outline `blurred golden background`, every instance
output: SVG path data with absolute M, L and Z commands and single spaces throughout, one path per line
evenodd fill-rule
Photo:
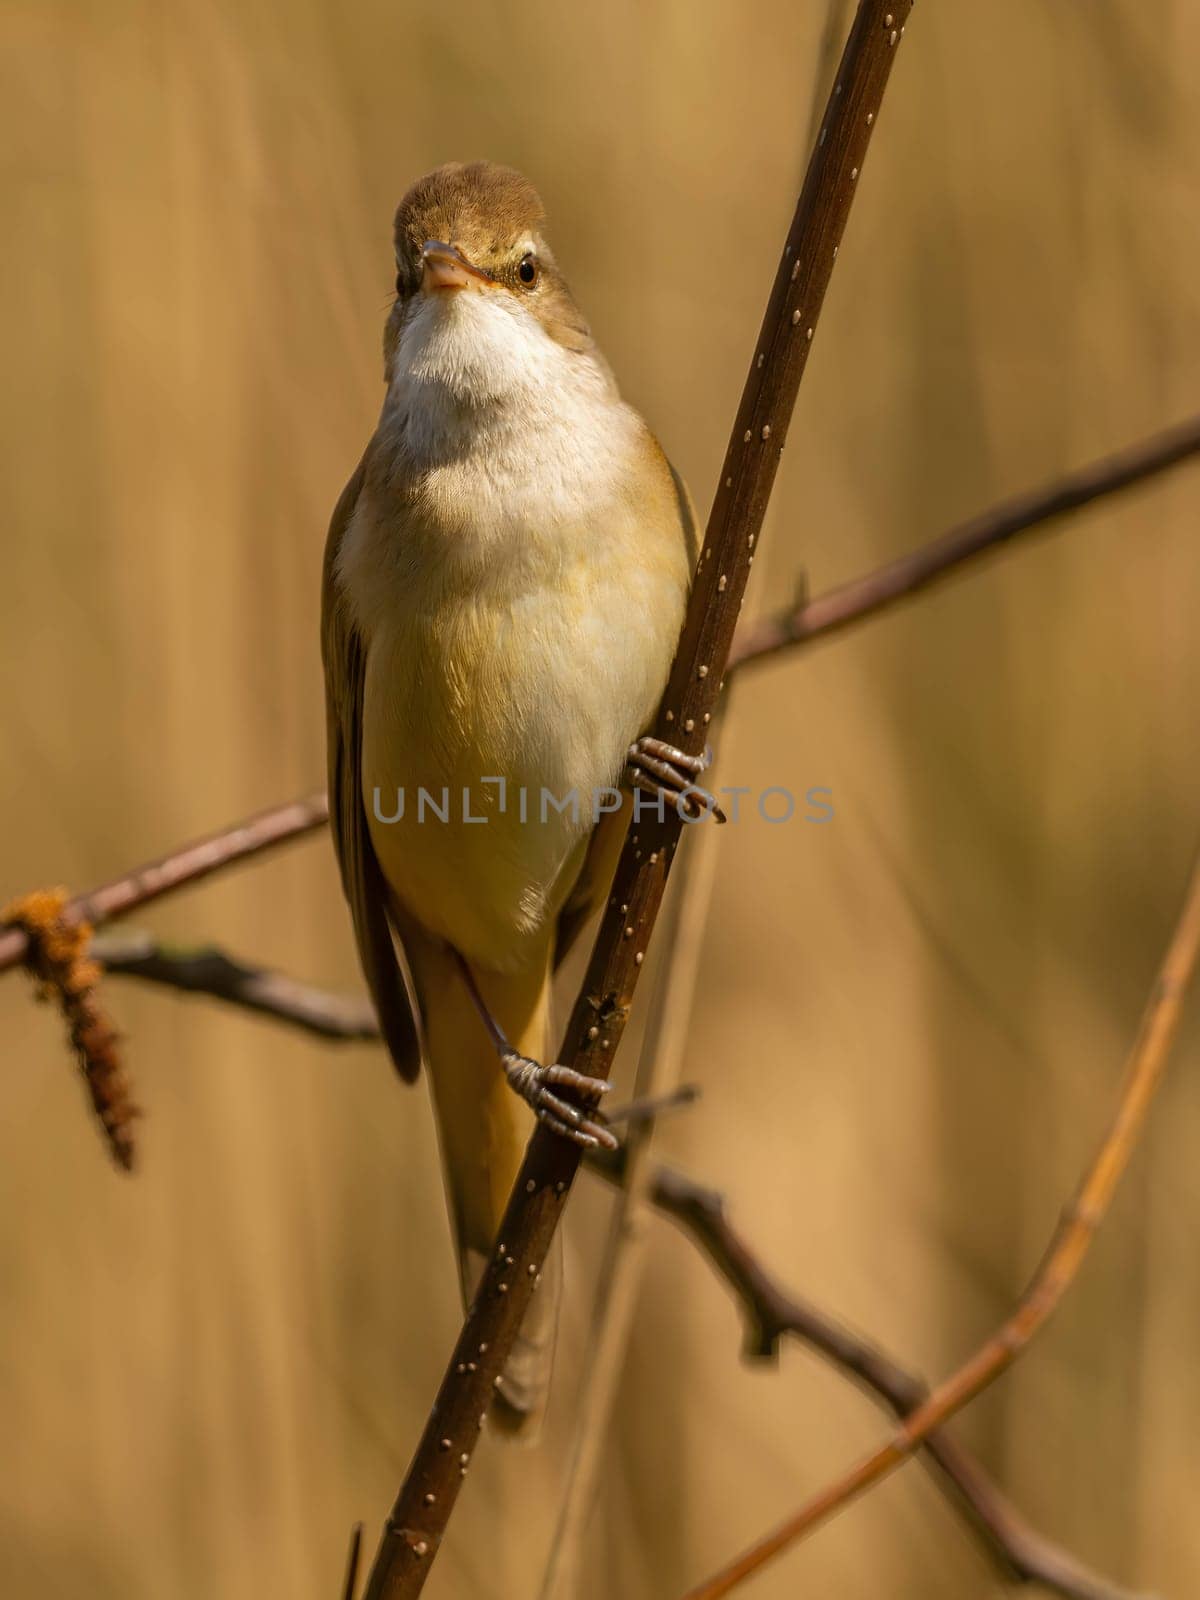
M 0 899 L 48 881 L 81 887 L 324 777 L 317 628 L 320 552 L 329 511 L 375 421 L 394 203 L 411 179 L 444 159 L 488 157 L 521 166 L 544 192 L 556 251 L 618 375 L 706 506 L 801 171 L 825 1 L 418 7 L 363 0 L 9 0 L 4 11 L 4 555 Z M 867 629 L 745 679 L 723 733 L 717 782 L 832 789 L 832 824 L 726 828 L 688 1055 L 702 1103 L 662 1129 L 662 1150 L 719 1188 L 781 1277 L 936 1377 L 997 1323 L 1025 1282 L 1104 1117 L 1199 834 L 1200 473 L 1186 467 Z M 1 1590 L 14 1597 L 331 1600 L 355 1518 L 373 1546 L 458 1325 L 456 1287 L 425 1092 L 405 1092 L 376 1047 L 331 1047 L 202 1002 L 110 984 L 146 1115 L 137 1177 L 111 1170 L 53 1016 L 14 973 L 0 987 L 6 1078 L 0 1149 Z M 909 548 L 959 518 L 1197 408 L 1200 11 L 1187 0 L 921 0 L 907 33 L 804 385 L 749 607 L 782 605 L 803 567 L 817 589 Z M 1044 1340 L 955 1426 L 1038 1525 L 1115 1578 L 1178 1600 L 1200 1592 L 1194 1501 L 1200 1478 L 1200 1019 L 1191 1017 L 1145 1143 L 1080 1283 Z M 886 1422 L 846 1381 L 792 1347 L 777 1372 L 741 1367 L 734 1303 L 683 1237 L 658 1221 L 590 1538 L 582 1600 L 671 1600 L 882 1433 Z M 429 1592 L 440 1597 L 532 1597 L 551 1531 L 609 1194 L 587 1179 L 569 1213 L 569 1307 L 550 1423 L 536 1452 L 480 1454 Z M 760 1600 L 982 1600 L 1008 1591 L 916 1463 L 758 1580 Z M 324 837 L 148 912 L 140 923 L 183 941 L 212 940 L 331 987 L 358 987 L 349 927 Z

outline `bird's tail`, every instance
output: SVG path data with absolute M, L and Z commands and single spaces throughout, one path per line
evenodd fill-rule
M 423 949 L 408 951 L 422 1010 L 425 1045 L 464 1304 L 468 1307 L 498 1240 L 498 1231 L 534 1122 L 531 1111 L 507 1083 L 493 1045 L 475 1009 L 456 961 L 447 950 L 422 943 Z M 533 1437 L 548 1399 L 561 1289 L 561 1248 L 557 1239 L 502 1375 L 493 1419 L 504 1432 Z M 545 1063 L 552 1048 L 549 1008 L 551 961 L 548 948 L 542 960 L 513 974 L 475 970 L 476 982 L 491 1012 L 517 1051 Z

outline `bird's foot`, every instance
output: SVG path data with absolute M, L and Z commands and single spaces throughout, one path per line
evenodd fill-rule
M 719 824 L 727 820 L 714 795 L 696 785 L 694 780 L 712 763 L 712 749 L 708 746 L 702 756 L 693 756 L 652 736 L 644 735 L 628 748 L 625 780 L 630 786 L 654 795 L 661 804 L 664 800 L 694 821 L 709 812 Z
M 586 1149 L 600 1147 L 615 1151 L 619 1148 L 618 1141 L 605 1124 L 598 1109 L 600 1100 L 612 1087 L 607 1080 L 587 1076 L 571 1068 L 558 1064 L 546 1066 L 515 1052 L 509 1052 L 502 1057 L 502 1063 L 509 1086 L 528 1103 L 538 1118 L 555 1132 Z M 564 1088 L 575 1092 L 584 1104 L 582 1110 L 555 1092 L 555 1088 Z

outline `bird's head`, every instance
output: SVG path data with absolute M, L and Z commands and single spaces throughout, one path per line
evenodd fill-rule
M 554 353 L 592 351 L 590 333 L 564 282 L 542 232 L 544 209 L 535 188 L 520 174 L 507 167 L 481 162 L 444 165 L 414 184 L 399 205 L 395 218 L 396 300 L 385 332 L 385 367 L 389 382 L 395 374 L 445 384 L 462 400 L 482 404 L 533 378 L 541 366 L 552 367 Z

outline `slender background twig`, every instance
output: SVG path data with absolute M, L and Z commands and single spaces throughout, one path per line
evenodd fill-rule
M 651 1155 L 655 1125 L 652 1119 L 630 1129 L 623 1142 L 622 1178 L 600 1266 L 581 1395 L 574 1412 L 572 1444 L 565 1471 L 560 1513 L 541 1590 L 541 1600 L 567 1599 L 577 1593 L 587 1519 L 593 1503 L 645 1256 L 646 1232 L 642 1215 L 651 1185 Z M 666 909 L 663 968 L 657 979 L 639 1055 L 634 1092 L 640 1097 L 670 1093 L 680 1080 L 686 1057 L 689 1021 L 716 866 L 717 829 L 705 827 L 686 853 Z
M 828 636 L 930 588 L 973 560 L 995 553 L 1017 535 L 1038 530 L 1097 499 L 1138 484 L 1200 453 L 1200 417 L 1192 417 L 1039 488 L 1009 499 L 895 561 L 785 613 L 756 622 L 739 631 L 731 656 L 730 668 L 742 666 L 821 637 Z
M 641 1217 L 647 1198 L 654 1127 L 647 1123 L 626 1142 L 623 1185 L 611 1218 L 597 1279 L 587 1361 L 573 1418 L 572 1444 L 565 1471 L 559 1516 L 542 1582 L 540 1600 L 576 1593 L 588 1519 L 592 1511 L 646 1258 L 646 1233 Z M 714 829 L 702 829 L 677 867 L 673 906 L 668 904 L 669 929 L 659 942 L 664 946 L 649 1003 L 636 1077 L 636 1093 L 645 1096 L 676 1082 L 682 1072 L 695 989 L 715 881 L 719 838 Z M 815 62 L 806 150 L 816 141 L 852 13 L 853 0 L 828 0 Z M 709 728 L 716 744 L 731 714 L 731 685 Z
M 723 1196 L 667 1166 L 657 1167 L 649 1194 L 657 1210 L 673 1218 L 705 1254 L 739 1299 L 745 1320 L 745 1354 L 751 1360 L 773 1359 L 784 1336 L 794 1336 L 887 1405 L 899 1417 L 909 1416 L 929 1395 L 925 1383 L 873 1344 L 786 1289 L 773 1277 L 746 1238 L 731 1223 Z M 961 1512 L 999 1564 L 1018 1582 L 1036 1584 L 1072 1600 L 1140 1600 L 1128 1591 L 1088 1569 L 1052 1541 L 1033 1530 L 992 1481 L 968 1450 L 937 1429 L 925 1438 L 922 1445 Z M 619 1177 L 619 1163 L 591 1161 L 590 1165 L 606 1165 Z
M 777 1555 L 900 1466 L 930 1435 L 1006 1370 L 1049 1319 L 1074 1280 L 1131 1157 L 1153 1097 L 1162 1077 L 1200 950 L 1200 859 L 1196 860 L 1184 903 L 1150 996 L 1126 1068 L 1114 1116 L 1032 1280 L 1016 1308 L 997 1333 L 906 1417 L 901 1427 L 885 1444 L 860 1460 L 802 1506 L 800 1510 L 713 1577 L 688 1592 L 686 1600 L 717 1600 L 741 1585 Z
M 215 946 L 180 948 L 166 946 L 147 933 L 133 930 L 96 938 L 91 954 L 106 972 L 119 976 L 130 976 L 187 993 L 207 995 L 288 1024 L 328 1040 L 356 1041 L 379 1038 L 378 1021 L 366 997 L 333 995 L 260 966 L 236 960 Z
M 341 1594 L 343 1600 L 355 1600 L 359 1562 L 360 1560 L 363 1528 L 361 1523 L 353 1527 Z

